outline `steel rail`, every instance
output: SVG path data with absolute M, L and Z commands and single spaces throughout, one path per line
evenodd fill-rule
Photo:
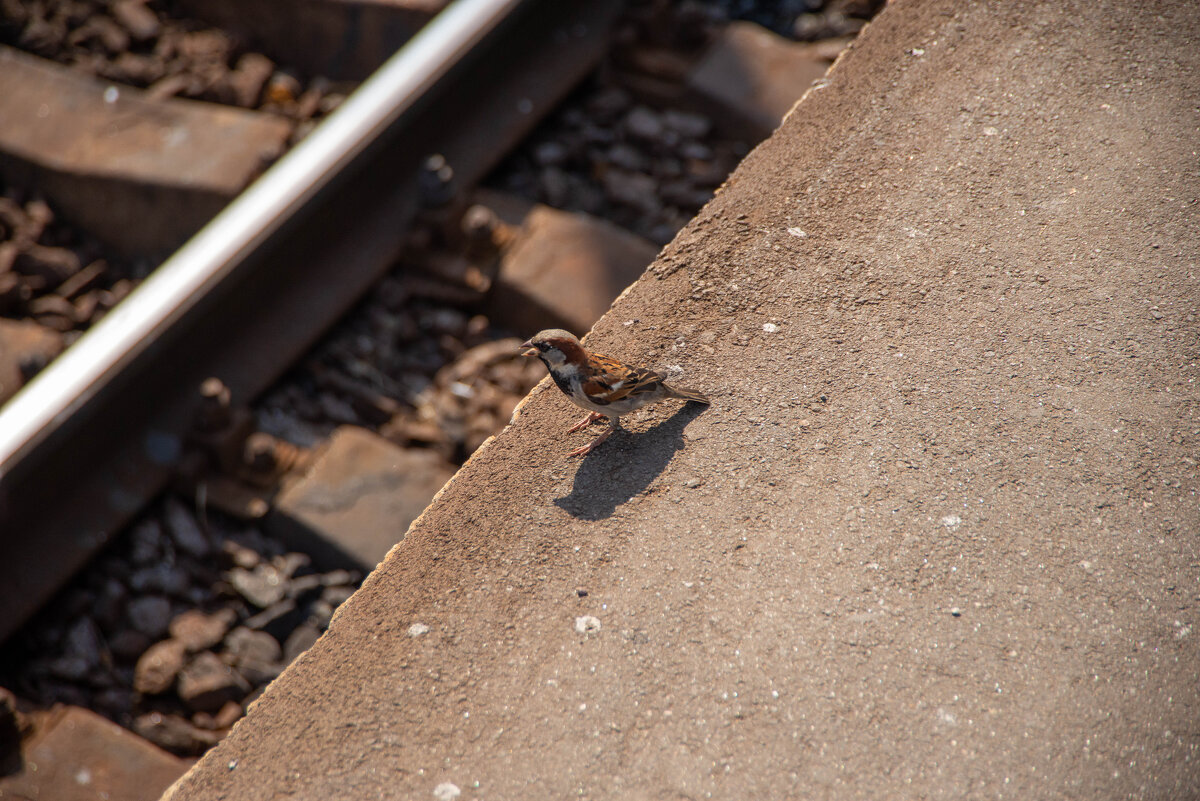
M 577 4 L 550 0 L 456 0 L 361 86 L 342 106 L 255 182 L 95 326 L 0 409 L 0 642 L 162 488 L 180 457 L 199 397 L 196 389 L 205 377 L 216 374 L 244 402 L 265 389 L 396 260 L 408 223 L 420 207 L 419 166 L 430 153 L 445 154 L 461 187 L 473 184 L 571 88 L 599 59 L 621 3 L 609 0 Z
M 523 0 L 456 0 L 344 101 L 341 107 L 230 204 L 105 317 L 0 409 L 0 478 L 65 419 L 134 358 L 152 346 L 153 341 L 241 262 L 243 257 L 280 226 L 281 221 L 294 214 L 417 99 L 508 12 Z

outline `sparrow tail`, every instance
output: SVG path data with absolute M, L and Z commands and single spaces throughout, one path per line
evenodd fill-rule
M 710 404 L 709 398 L 702 393 L 691 389 L 679 387 L 668 387 L 672 397 L 700 403 L 706 405 Z

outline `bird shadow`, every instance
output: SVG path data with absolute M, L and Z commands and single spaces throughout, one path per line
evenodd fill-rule
M 669 418 L 644 432 L 634 433 L 621 428 L 598 448 L 585 456 L 576 473 L 571 494 L 554 499 L 554 503 L 576 518 L 593 521 L 610 517 L 617 507 L 646 489 L 653 480 L 661 474 L 675 453 L 685 446 L 683 431 L 687 424 L 709 407 L 689 402 Z

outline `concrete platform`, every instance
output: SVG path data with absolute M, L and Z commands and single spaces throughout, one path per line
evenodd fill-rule
M 171 799 L 863 798 L 1187 798 L 1200 786 L 1200 692 L 1197 476 L 1197 168 L 1200 18 L 1191 4 L 898 1 L 887 8 L 773 137 L 750 155 L 721 192 L 596 327 L 589 343 L 614 357 L 682 369 L 687 383 L 714 396 L 703 413 L 670 403 L 628 417 L 626 430 L 580 461 L 563 457 L 591 434 L 563 434 L 579 413 L 546 383 L 532 393 L 516 421 L 467 464 L 336 617 L 329 632 L 270 687 L 240 724 L 165 796 Z

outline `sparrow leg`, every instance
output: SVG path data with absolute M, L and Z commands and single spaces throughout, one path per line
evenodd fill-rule
M 575 425 L 568 429 L 566 433 L 573 433 L 585 428 L 592 423 L 606 417 L 601 413 L 597 412 L 593 412 Z
M 619 417 L 610 417 L 610 426 L 589 444 L 572 451 L 567 454 L 567 458 L 585 455 L 589 453 L 609 437 L 619 428 Z

